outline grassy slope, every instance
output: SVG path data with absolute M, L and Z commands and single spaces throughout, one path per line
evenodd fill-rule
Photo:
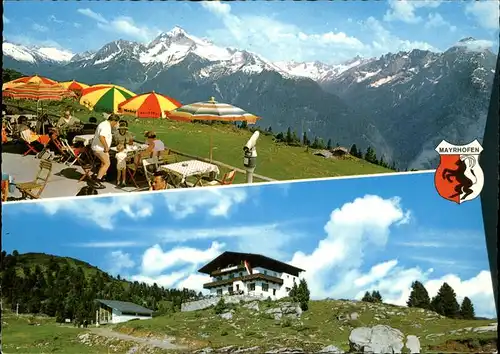
M 86 330 L 78 328 L 70 326 L 63 326 L 55 323 L 54 319 L 48 318 L 28 316 L 24 315 L 17 317 L 13 314 L 8 313 L 4 313 L 2 317 L 2 348 L 5 353 L 70 353 L 89 354 L 106 353 L 108 349 L 104 346 L 94 346 L 90 347 L 78 341 L 77 336 Z
M 303 314 L 301 319 L 289 322 L 278 322 L 264 315 L 265 305 L 261 305 L 260 314 L 238 307 L 232 321 L 224 320 L 215 315 L 211 309 L 195 312 L 179 313 L 166 317 L 159 317 L 146 321 L 134 321 L 119 325 L 117 329 L 128 334 L 143 335 L 171 335 L 186 343 L 199 348 L 210 346 L 214 348 L 235 345 L 247 347 L 260 346 L 264 348 L 283 347 L 298 347 L 308 350 L 317 350 L 328 345 L 333 345 L 348 350 L 348 338 L 351 330 L 356 327 L 383 324 L 399 329 L 406 335 L 417 335 L 420 339 L 423 348 L 442 345 L 451 340 L 492 340 L 496 338 L 496 332 L 478 333 L 468 332 L 456 334 L 450 332 L 461 328 L 486 326 L 494 321 L 490 320 L 455 320 L 444 318 L 432 312 L 382 304 L 382 305 L 345 301 L 326 300 L 324 301 L 310 301 L 310 310 Z M 336 316 L 349 314 L 357 311 L 359 318 L 355 321 L 338 321 Z
M 163 120 L 143 120 L 135 122 L 131 118 L 130 129 L 133 134 L 140 139 L 144 131 L 151 130 L 156 131 L 159 137 L 171 148 L 188 154 L 209 158 L 210 135 L 212 136 L 213 146 L 213 159 L 236 167 L 243 168 L 242 148 L 250 136 L 250 132 L 238 129 L 230 125 L 209 125 L 167 121 Z M 271 178 L 279 180 L 313 178 L 382 173 L 387 173 L 392 171 L 356 158 L 341 160 L 326 159 L 313 155 L 302 147 L 292 147 L 274 143 L 272 137 L 261 135 L 258 144 L 258 154 L 257 167 L 255 173 Z M 90 112 L 76 103 L 72 103 L 76 110 L 75 116 L 85 121 L 92 115 L 101 120 L 102 114 Z M 44 106 L 50 113 L 61 114 L 61 107 L 67 103 L 52 102 Z M 27 101 L 14 101 L 22 107 L 35 108 L 35 103 Z M 237 174 L 236 183 L 244 182 L 243 174 Z M 221 173 L 228 172 L 223 169 Z

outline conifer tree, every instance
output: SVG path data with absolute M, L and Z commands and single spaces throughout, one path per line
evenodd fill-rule
M 474 307 L 471 301 L 468 297 L 465 297 L 462 302 L 460 308 L 460 316 L 461 318 L 471 320 L 475 318 L 475 312 Z
M 422 283 L 418 281 L 413 281 L 411 288 L 412 288 L 407 304 L 408 307 L 415 307 L 425 309 L 430 309 L 430 298 L 426 289 Z

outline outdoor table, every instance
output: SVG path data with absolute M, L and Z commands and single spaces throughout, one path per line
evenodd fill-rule
M 188 177 L 195 176 L 197 177 L 197 182 L 192 186 L 197 186 L 202 177 L 208 174 L 213 173 L 217 176 L 220 172 L 218 166 L 206 162 L 195 160 L 189 160 L 181 162 L 159 166 L 159 169 L 167 172 L 170 177 L 172 173 L 173 174 L 180 177 L 180 181 L 176 182 L 171 178 L 169 178 L 169 184 L 171 184 L 177 188 L 182 184 L 186 186 L 186 180 Z
M 82 142 L 85 146 L 90 145 L 91 141 L 93 140 L 95 135 L 93 134 L 89 134 L 85 135 L 77 135 L 73 137 L 73 143 L 78 142 Z
M 125 152 L 129 153 L 143 151 L 147 149 L 148 147 L 148 145 L 135 142 L 133 143 L 135 144 L 131 145 L 127 144 L 125 147 Z M 110 151 L 113 151 L 115 154 L 117 151 L 117 147 L 115 146 L 110 148 Z

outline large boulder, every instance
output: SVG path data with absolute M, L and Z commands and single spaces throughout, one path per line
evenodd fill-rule
M 420 353 L 421 350 L 419 338 L 417 336 L 413 335 L 408 335 L 406 339 L 406 343 L 405 345 L 408 350 L 410 354 L 416 354 Z
M 371 328 L 367 327 L 359 327 L 352 330 L 349 337 L 351 351 L 378 354 L 389 354 L 401 353 L 404 346 L 404 336 L 401 331 L 385 325 L 377 325 Z

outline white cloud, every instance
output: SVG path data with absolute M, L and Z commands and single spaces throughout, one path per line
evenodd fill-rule
M 419 267 L 405 267 L 395 259 L 386 260 L 373 265 L 367 272 L 360 271 L 365 265 L 365 252 L 376 252 L 376 246 L 383 248 L 387 243 L 391 229 L 404 221 L 408 222 L 408 211 L 403 209 L 398 198 L 386 199 L 376 196 L 365 196 L 334 210 L 325 226 L 326 237 L 319 242 L 314 250 L 309 254 L 299 251 L 294 254 L 291 263 L 305 270 L 304 277 L 308 281 L 312 298 L 319 299 L 327 297 L 353 299 L 360 299 L 366 291 L 380 290 L 385 302 L 404 306 L 410 294 L 412 281 L 418 280 L 424 283 L 431 297 L 435 295 L 443 282 L 447 282 L 455 289 L 459 303 L 466 295 L 472 300 L 478 316 L 494 316 L 495 311 L 490 272 L 482 271 L 470 279 L 462 279 L 452 274 L 437 277 L 433 268 L 423 269 Z M 445 265 L 454 266 L 454 260 L 442 260 Z M 440 265 L 439 259 L 432 264 Z
M 146 26 L 138 26 L 131 17 L 124 16 L 120 16 L 110 20 L 107 19 L 99 13 L 97 13 L 87 8 L 84 9 L 78 9 L 77 11 L 81 14 L 97 21 L 97 27 L 102 30 L 122 35 L 145 42 L 150 40 L 159 32 Z
M 245 189 L 241 188 L 225 188 L 223 189 L 217 189 L 197 190 L 190 193 L 166 193 L 165 197 L 168 209 L 174 217 L 181 219 L 201 211 L 207 211 L 209 215 L 216 217 L 227 217 L 230 211 L 233 207 L 246 201 L 247 197 L 247 193 Z
M 492 41 L 486 40 L 471 40 L 464 42 L 460 42 L 454 45 L 465 47 L 467 50 L 472 51 L 482 51 L 486 49 L 490 49 L 492 48 L 494 44 Z
M 108 21 L 99 13 L 97 13 L 88 8 L 83 8 L 85 9 L 78 9 L 77 12 L 92 19 L 101 23 L 108 23 Z
M 3 17 L 3 23 L 5 24 L 9 24 L 10 22 L 10 21 L 4 14 Z
M 321 33 L 310 33 L 293 24 L 285 23 L 264 15 L 257 16 L 249 15 L 238 16 L 231 12 L 231 5 L 213 0 L 212 2 L 202 2 L 201 6 L 219 18 L 224 28 L 207 31 L 209 35 L 217 44 L 232 47 L 236 47 L 261 54 L 268 59 L 275 61 L 281 60 L 310 61 L 319 59 L 325 62 L 340 63 L 359 55 L 366 57 L 375 57 L 391 52 L 416 49 L 432 50 L 437 51 L 433 46 L 425 42 L 404 40 L 385 29 L 379 21 L 371 17 L 364 21 L 360 21 L 361 26 L 365 25 L 365 34 L 373 40 L 367 40 L 363 43 L 359 38 L 337 30 Z M 415 2 L 402 4 L 412 10 L 406 14 L 407 21 L 417 20 L 413 10 L 419 7 L 436 7 L 436 2 L 419 1 L 420 5 Z M 405 13 L 401 8 L 397 14 Z
M 391 260 L 386 262 L 378 264 L 374 266 L 370 269 L 369 273 L 358 278 L 356 280 L 354 283 L 357 286 L 364 286 L 372 283 L 377 280 L 384 278 L 397 264 L 397 260 Z
M 76 22 L 72 24 L 74 25 L 73 26 L 76 28 L 81 28 L 81 24 Z
M 60 20 L 54 15 L 50 15 L 49 17 L 49 21 L 60 24 L 65 22 L 61 20 Z
M 309 255 L 299 251 L 295 253 L 291 263 L 307 271 L 304 275 L 310 285 L 312 293 L 319 297 L 331 296 L 331 290 L 323 280 L 328 274 L 341 271 L 345 273 L 355 270 L 362 265 L 365 248 L 376 246 L 385 246 L 389 233 L 389 229 L 407 218 L 408 212 L 402 209 L 399 198 L 385 199 L 378 196 L 366 195 L 365 197 L 356 199 L 352 202 L 344 204 L 341 208 L 335 209 L 331 214 L 330 219 L 324 228 L 327 235 Z
M 37 205 L 50 215 L 55 215 L 56 213 L 63 212 L 67 213 L 74 217 L 90 220 L 98 226 L 104 229 L 114 229 L 117 216 L 123 215 L 135 220 L 143 219 L 152 215 L 153 207 L 149 200 L 149 198 L 143 195 L 133 194 L 129 194 L 120 197 L 100 198 L 89 199 L 85 198 L 78 199 L 78 198 L 54 200 L 48 200 Z
M 157 33 L 145 26 L 139 26 L 135 23 L 133 19 L 129 17 L 122 16 L 114 19 L 107 23 L 98 23 L 98 28 L 109 31 L 114 32 L 131 37 L 144 42 L 148 41 Z
M 141 273 L 146 276 L 157 275 L 164 271 L 176 266 L 197 265 L 207 262 L 217 257 L 224 246 L 224 244 L 216 242 L 212 242 L 211 246 L 205 250 L 201 250 L 189 247 L 177 247 L 165 252 L 162 249 L 160 245 L 155 245 L 144 252 L 142 259 Z
M 384 27 L 381 22 L 373 17 L 370 17 L 363 23 L 369 32 L 373 34 L 374 39 L 371 44 L 371 52 L 373 56 L 390 52 L 409 51 L 413 49 L 417 49 L 435 51 L 439 51 L 438 49 L 426 42 L 404 40 L 393 34 Z
M 120 250 L 110 252 L 107 258 L 110 266 L 108 268 L 111 273 L 117 275 L 124 270 L 132 268 L 135 266 L 135 262 L 132 260 L 131 255 Z
M 214 228 L 161 229 L 154 232 L 157 237 L 164 243 L 171 243 L 186 242 L 194 240 L 216 240 L 231 239 L 235 251 L 254 253 L 264 253 L 270 257 L 274 257 L 279 259 L 286 256 L 282 249 L 293 240 L 304 236 L 297 231 L 285 229 L 286 223 L 274 223 L 272 224 L 262 224 L 250 225 L 230 226 Z
M 452 25 L 447 21 L 438 13 L 432 13 L 428 15 L 428 19 L 426 23 L 425 24 L 425 28 L 429 29 L 433 29 L 441 27 L 445 27 L 449 29 L 451 32 L 455 32 L 458 28 L 456 26 Z
M 142 243 L 134 241 L 107 241 L 103 242 L 94 242 L 76 243 L 71 245 L 75 247 L 90 248 L 108 248 L 129 247 L 136 247 L 142 244 Z
M 331 51 L 336 49 L 336 59 L 342 61 L 350 58 L 364 49 L 363 43 L 357 38 L 343 32 L 307 33 L 296 25 L 282 22 L 270 17 L 262 15 L 258 16 L 248 15 L 237 16 L 231 12 L 231 6 L 227 3 L 215 1 L 201 3 L 202 7 L 219 17 L 224 27 L 223 29 L 209 30 L 209 36 L 222 45 L 241 48 L 264 55 L 267 59 L 276 60 L 284 60 L 284 58 L 298 60 L 306 60 L 319 56 L 330 56 Z
M 499 5 L 498 1 L 476 1 L 470 2 L 466 5 L 465 10 L 466 14 L 471 15 L 476 21 L 478 25 L 486 29 L 495 30 L 499 30 Z
M 32 27 L 32 29 L 38 32 L 47 32 L 48 30 L 49 29 L 45 26 L 35 23 L 33 23 L 31 27 Z
M 399 21 L 411 24 L 418 23 L 423 19 L 415 14 L 418 8 L 435 8 L 440 5 L 440 1 L 430 0 L 422 0 L 418 1 L 410 0 L 388 0 L 389 11 L 388 9 L 384 16 L 384 21 Z

